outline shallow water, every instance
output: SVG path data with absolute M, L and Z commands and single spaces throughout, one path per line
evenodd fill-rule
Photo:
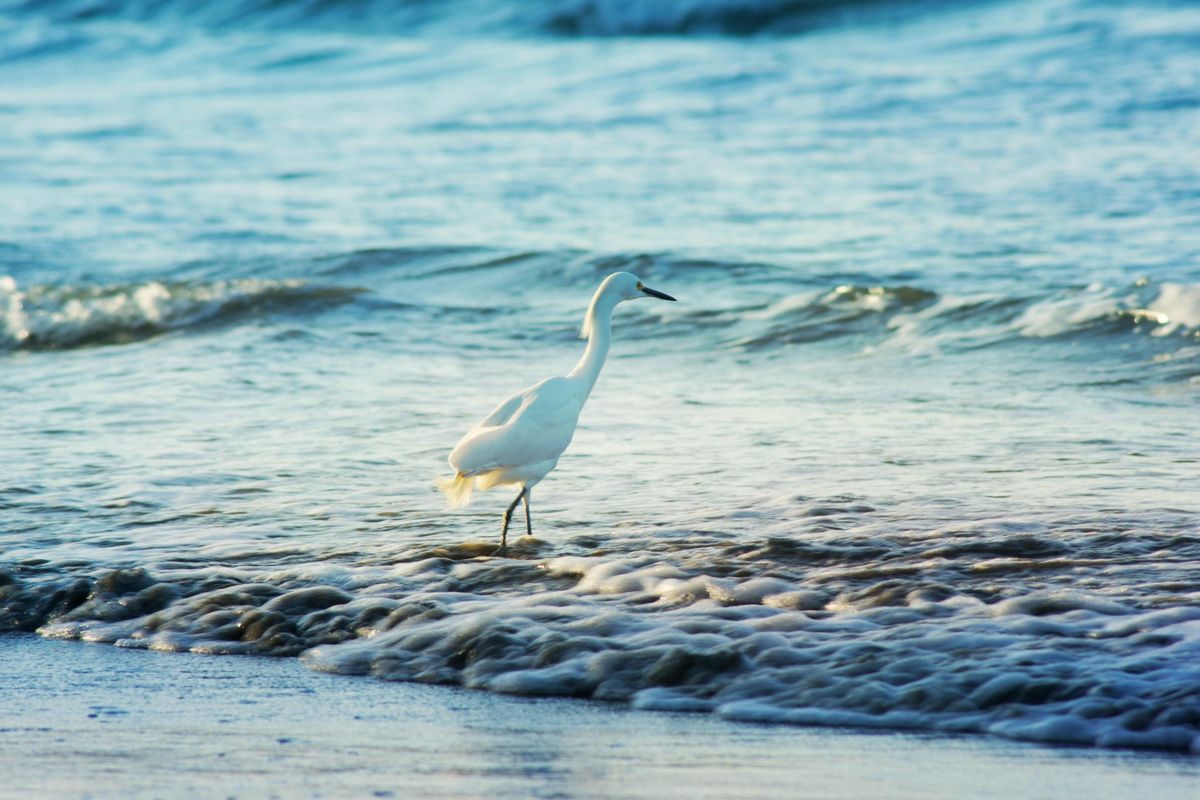
M 678 795 L 700 798 L 772 799 L 802 790 L 828 800 L 852 800 L 881 793 L 896 799 L 1078 798 L 1122 800 L 1137 793 L 1158 800 L 1191 800 L 1200 771 L 1198 759 L 1169 753 L 1037 747 L 983 737 L 900 734 L 731 723 L 710 715 L 636 711 L 611 704 L 550 698 L 532 699 L 408 683 L 384 684 L 311 672 L 291 661 L 254 658 L 199 658 L 88 646 L 18 635 L 0 637 L 0 669 L 26 676 L 20 695 L 6 697 L 0 723 L 0 757 L 7 766 L 5 792 L 18 797 L 253 797 L 604 798 L 642 800 Z
M 1024 739 L 1200 751 L 1200 456 L 1196 420 L 1200 383 L 1200 197 L 1196 153 L 1200 14 L 1186 5 L 1037 0 L 968 5 L 655 3 L 640 17 L 619 4 L 222 4 L 205 15 L 172 3 L 101 6 L 51 0 L 0 4 L 0 240 L 0 458 L 0 628 L 161 649 L 296 655 L 316 669 L 539 695 L 585 696 L 755 720 L 984 732 Z M 467 512 L 447 512 L 432 484 L 456 438 L 506 394 L 574 363 L 582 311 L 600 278 L 627 268 L 682 302 L 621 307 L 612 356 L 566 457 L 534 496 L 535 533 L 504 559 L 491 557 L 505 495 L 482 496 Z

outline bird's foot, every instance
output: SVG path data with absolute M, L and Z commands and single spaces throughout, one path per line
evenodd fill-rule
M 508 549 L 506 544 L 501 544 L 496 550 L 493 555 L 496 557 L 503 557 L 508 555 Z

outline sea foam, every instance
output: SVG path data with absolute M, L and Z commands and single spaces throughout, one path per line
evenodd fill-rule
M 931 575 L 897 581 L 884 566 L 843 572 L 767 566 L 766 574 L 735 574 L 737 562 L 676 560 L 653 557 L 564 556 L 538 560 L 425 558 L 380 568 L 277 569 L 269 574 L 198 570 L 163 580 L 142 569 L 111 572 L 94 582 L 41 588 L 8 576 L 0 590 L 7 627 L 22 619 L 46 636 L 84 639 L 140 648 L 208 653 L 296 655 L 314 669 L 395 680 L 444 683 L 520 695 L 591 697 L 651 709 L 705 711 L 740 720 L 990 733 L 1016 739 L 1200 752 L 1200 610 L 1179 598 L 1173 608 L 1154 609 L 1136 596 L 1108 596 L 1103 592 L 1012 584 L 996 598 L 996 574 L 959 571 L 990 554 L 975 552 L 948 571 L 960 574 L 957 589 Z M 1195 549 L 1192 538 L 1156 545 Z

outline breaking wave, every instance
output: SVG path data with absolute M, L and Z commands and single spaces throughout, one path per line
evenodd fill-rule
M 799 343 L 858 333 L 875 334 L 882 340 L 919 351 L 932 346 L 974 347 L 1010 341 L 1143 333 L 1156 337 L 1196 338 L 1200 333 L 1200 286 L 1163 283 L 1149 302 L 1143 302 L 1136 293 L 1123 294 L 1103 287 L 1092 286 L 1041 299 L 987 295 L 968 297 L 944 296 L 912 286 L 842 285 L 829 290 L 790 296 L 763 306 L 744 308 L 717 315 L 700 314 L 695 321 L 702 326 L 753 328 L 751 333 L 730 338 L 729 345 L 750 349 Z
M 1079 285 L 1039 294 L 996 291 L 963 293 L 871 279 L 868 275 L 845 276 L 807 273 L 789 266 L 750 261 L 701 259 L 674 254 L 599 254 L 567 251 L 509 252 L 481 248 L 432 247 L 380 249 L 327 256 L 314 261 L 310 275 L 323 280 L 346 278 L 370 282 L 386 295 L 452 296 L 464 308 L 473 307 L 489 319 L 497 310 L 492 304 L 498 291 L 517 304 L 542 298 L 562 299 L 558 312 L 572 315 L 596 282 L 612 271 L 630 270 L 651 282 L 677 289 L 683 302 L 669 306 L 637 305 L 622 318 L 621 336 L 680 338 L 688 334 L 719 337 L 722 345 L 733 349 L 762 350 L 852 336 L 864 337 L 864 343 L 925 353 L 944 348 L 972 349 L 1008 342 L 1139 335 L 1186 344 L 1200 338 L 1200 285 L 1143 279 L 1123 288 L 1099 284 Z M 574 315 L 554 320 L 564 330 L 578 327 Z M 521 325 L 538 325 L 538 318 L 526 318 Z
M 671 287 L 683 302 L 672 305 L 636 304 L 623 314 L 620 336 L 654 340 L 680 350 L 717 348 L 762 353 L 826 343 L 864 355 L 934 356 L 997 347 L 1061 347 L 1063 355 L 1081 346 L 1095 359 L 1138 367 L 1140 377 L 1183 382 L 1200 375 L 1200 285 L 1144 279 L 1124 288 L 1093 284 L 1028 295 L 999 291 L 959 293 L 900 283 L 874 282 L 865 274 L 840 284 L 836 275 L 806 274 L 780 265 L 685 258 L 673 255 L 602 255 L 558 251 L 509 253 L 481 248 L 436 247 L 361 251 L 263 267 L 264 277 L 93 286 L 40 284 L 21 288 L 12 277 L 0 278 L 0 350 L 51 350 L 136 341 L 170 331 L 221 325 L 267 313 L 317 313 L 351 301 L 364 290 L 345 282 L 372 286 L 375 307 L 454 318 L 455 335 L 522 338 L 533 335 L 574 342 L 582 309 L 579 300 L 601 276 L 615 270 L 630 269 L 653 283 Z M 510 299 L 503 307 L 494 302 L 499 295 Z
M 119 344 L 142 340 L 158 334 L 201 326 L 225 324 L 264 313 L 317 311 L 349 301 L 360 289 L 314 286 L 300 280 L 281 281 L 246 279 L 201 283 L 151 281 L 132 285 L 34 285 L 22 289 L 11 276 L 0 278 L 0 350 L 60 350 L 95 345 Z

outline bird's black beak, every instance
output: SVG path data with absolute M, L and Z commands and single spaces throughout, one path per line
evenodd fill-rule
M 675 301 L 677 299 L 665 293 L 652 289 L 648 287 L 642 286 L 641 291 L 649 296 L 668 301 Z

